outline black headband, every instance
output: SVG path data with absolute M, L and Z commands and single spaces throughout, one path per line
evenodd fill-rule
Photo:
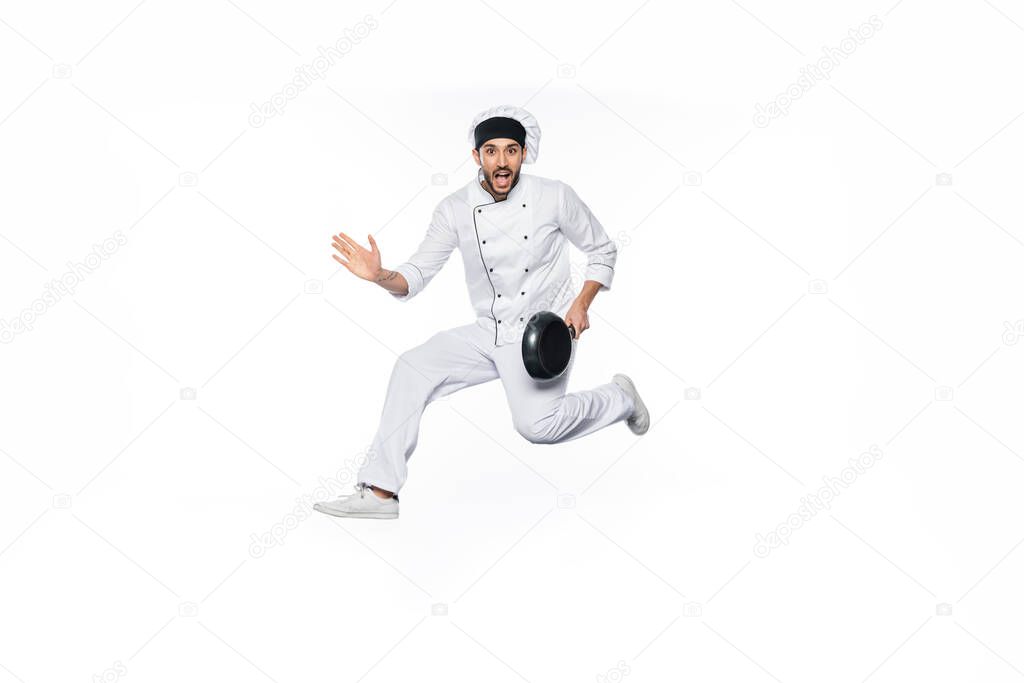
M 526 132 L 524 126 L 517 120 L 506 117 L 493 117 L 483 121 L 475 127 L 474 133 L 475 149 L 479 150 L 482 144 L 488 140 L 498 138 L 507 138 L 512 139 L 519 143 L 521 147 L 525 147 Z

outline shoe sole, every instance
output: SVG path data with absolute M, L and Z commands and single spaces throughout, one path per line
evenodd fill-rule
M 372 512 L 346 512 L 333 510 L 316 504 L 314 510 L 331 516 L 347 518 L 393 519 L 399 518 L 398 512 L 389 513 L 385 512 L 376 513 Z
M 641 398 L 632 380 L 625 375 L 619 374 L 623 381 L 628 384 L 633 394 L 635 402 L 637 403 L 637 412 L 641 413 L 647 417 L 647 426 L 642 429 L 635 428 L 635 425 L 630 425 L 627 419 L 627 426 L 634 434 L 639 435 L 645 434 L 648 430 L 650 426 L 650 417 L 645 404 Z

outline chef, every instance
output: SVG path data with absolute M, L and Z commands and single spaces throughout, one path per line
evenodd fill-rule
M 356 493 L 314 506 L 321 512 L 344 517 L 397 518 L 398 492 L 407 480 L 407 464 L 416 446 L 422 412 L 429 403 L 460 389 L 496 379 L 502 381 L 515 430 L 532 443 L 553 444 L 581 437 L 623 420 L 634 433 L 643 434 L 649 428 L 649 414 L 631 379 L 622 373 L 590 390 L 565 393 L 580 335 L 589 327 L 588 310 L 598 292 L 611 290 L 618 250 L 600 222 L 569 185 L 560 181 L 521 173 L 521 165 L 537 160 L 541 131 L 535 118 L 522 108 L 504 104 L 477 114 L 468 131 L 474 160 L 479 167 L 475 179 L 439 201 L 423 239 L 409 259 L 392 269 L 382 268 L 379 248 L 370 234 L 368 250 L 343 232 L 334 237 L 335 259 L 355 275 L 382 286 L 399 302 L 410 302 L 432 281 L 456 248 L 460 251 L 474 322 L 436 333 L 423 343 L 401 354 L 392 371 L 378 430 L 357 476 Z M 554 311 L 576 330 L 568 368 L 557 378 L 539 381 L 527 374 L 520 347 L 525 326 L 534 312 Z M 570 243 L 587 255 L 582 285 L 571 277 L 568 247 Z

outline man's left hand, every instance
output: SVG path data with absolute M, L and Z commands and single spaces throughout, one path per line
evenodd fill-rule
M 570 307 L 565 316 L 564 320 L 567 325 L 572 325 L 575 331 L 575 338 L 579 339 L 585 329 L 589 329 L 589 320 L 586 306 L 577 299 Z

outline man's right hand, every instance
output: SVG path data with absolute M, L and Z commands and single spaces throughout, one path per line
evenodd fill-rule
M 375 241 L 372 235 L 368 235 L 371 250 L 367 250 L 346 234 L 341 231 L 338 235 L 334 235 L 332 245 L 344 258 L 339 258 L 338 254 L 332 254 L 332 258 L 340 263 L 353 274 L 365 280 L 375 281 L 381 271 L 381 257 Z

